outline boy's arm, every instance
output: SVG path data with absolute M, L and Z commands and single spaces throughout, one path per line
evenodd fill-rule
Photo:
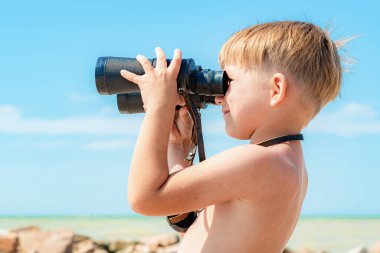
M 289 161 L 283 156 L 278 156 L 274 152 L 256 145 L 246 145 L 230 149 L 195 165 L 169 175 L 169 168 L 167 156 L 169 138 L 175 114 L 175 108 L 180 96 L 177 91 L 177 78 L 181 63 L 181 50 L 175 50 L 174 56 L 168 68 L 163 50 L 157 47 L 157 63 L 154 69 L 146 57 L 139 55 L 137 59 L 143 67 L 145 74 L 140 76 L 125 70 L 120 71 L 123 77 L 139 85 L 146 111 L 132 158 L 128 182 L 128 197 L 132 208 L 137 212 L 147 215 L 167 215 L 187 212 L 225 201 L 238 198 L 268 198 L 272 194 L 283 197 L 293 196 L 299 185 L 297 172 Z
M 192 162 L 188 161 L 184 160 L 184 159 L 187 155 L 190 149 L 190 140 L 183 142 L 172 143 L 174 142 L 169 142 L 168 149 L 168 156 L 169 174 L 173 174 L 173 173 L 184 169 L 190 166 Z M 179 236 L 183 238 L 185 234 L 185 232 L 178 232 Z
M 190 149 L 190 140 L 186 141 L 188 142 L 179 142 L 173 143 L 175 142 L 169 142 L 168 149 L 168 158 L 169 174 L 179 171 L 188 167 L 192 164 L 190 163 L 192 162 L 184 160 L 184 159 L 187 155 Z
M 277 156 L 263 147 L 255 145 L 244 145 L 230 149 L 197 164 L 169 175 L 167 154 L 169 134 L 174 117 L 167 108 L 161 108 L 156 110 L 152 107 L 147 110 L 135 148 L 131 164 L 128 189 L 128 195 L 131 206 L 136 212 L 146 215 L 161 216 L 192 211 L 210 205 L 237 198 L 267 198 L 271 195 L 276 194 L 283 196 L 291 196 L 292 192 L 298 190 L 298 176 L 290 162 L 281 156 Z M 161 112 L 167 110 L 166 114 Z

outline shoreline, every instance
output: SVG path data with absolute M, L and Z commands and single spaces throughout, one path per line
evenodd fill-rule
M 16 214 L 18 215 L 12 214 L 0 214 L 0 219 L 23 218 L 50 218 L 54 219 L 65 218 L 92 218 L 97 219 L 104 218 L 109 219 L 116 218 L 114 219 L 129 218 L 154 219 L 164 217 L 158 216 L 144 216 L 136 214 L 123 214 L 117 215 L 119 214 L 113 215 L 87 215 L 57 214 Z M 342 214 L 337 215 L 301 215 L 299 219 L 380 219 L 380 214 L 372 215 L 358 215 Z
M 74 231 L 79 234 L 88 236 L 95 240 L 114 240 L 127 238 L 137 240 L 146 237 L 175 232 L 168 225 L 163 217 L 125 216 L 121 218 L 113 216 L 114 217 L 77 217 L 72 218 L 68 217 L 34 217 L 18 218 L 14 217 L 8 218 L 0 217 L 0 229 L 12 229 L 18 227 L 23 227 L 33 225 L 38 226 L 44 230 L 54 230 L 60 228 L 65 228 Z M 380 219 L 369 218 L 365 219 L 361 218 L 350 219 L 346 217 L 335 218 L 303 218 L 299 219 L 296 227 L 287 245 L 291 249 L 297 249 L 305 247 L 321 251 L 327 249 L 331 253 L 347 253 L 347 250 L 357 247 L 359 245 L 365 245 L 369 246 L 380 239 Z
M 36 226 L 14 228 L 10 230 L 4 230 L 0 229 L 0 252 L 5 253 L 21 253 L 28 252 L 51 253 L 176 253 L 182 240 L 176 232 L 166 233 L 148 237 L 144 237 L 137 240 L 128 238 L 118 239 L 96 240 L 89 236 L 77 233 L 71 229 L 62 228 L 51 230 L 43 230 Z M 345 249 L 345 252 L 352 253 L 380 253 L 380 239 L 369 245 L 361 245 Z M 281 253 L 330 253 L 337 252 L 330 249 L 319 249 L 304 246 L 296 248 L 287 246 Z

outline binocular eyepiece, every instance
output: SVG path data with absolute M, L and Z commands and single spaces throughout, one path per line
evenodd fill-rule
M 100 57 L 97 61 L 95 71 L 96 86 L 99 94 L 104 95 L 110 95 L 117 94 L 117 102 L 120 113 L 129 114 L 140 113 L 144 113 L 143 103 L 139 86 L 127 80 L 120 75 L 120 70 L 125 69 L 138 75 L 144 75 L 144 70 L 140 63 L 134 58 L 108 57 Z M 215 104 L 214 100 L 215 96 L 224 96 L 227 90 L 227 77 L 224 71 L 215 71 L 208 69 L 204 69 L 200 66 L 195 64 L 194 59 L 182 59 L 181 65 L 177 79 L 177 92 L 182 93 L 187 92 L 194 102 L 195 100 L 197 109 L 203 109 L 207 107 L 207 104 Z M 149 60 L 154 68 L 156 65 L 156 58 Z M 171 59 L 167 59 L 167 64 L 170 65 Z

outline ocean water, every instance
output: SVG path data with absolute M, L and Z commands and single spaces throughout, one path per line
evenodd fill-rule
M 9 229 L 33 225 L 38 226 L 46 230 L 52 230 L 60 228 L 68 228 L 73 230 L 77 234 L 87 235 L 97 240 L 120 239 L 136 239 L 156 235 L 162 233 L 173 233 L 173 230 L 168 226 L 164 217 L 0 217 L 0 229 Z M 288 247 L 292 249 L 297 249 L 304 247 L 316 250 L 326 250 L 332 253 L 344 253 L 351 249 L 361 245 L 369 247 L 376 241 L 380 241 L 380 217 L 372 218 L 339 218 L 300 218 L 293 234 L 288 243 Z

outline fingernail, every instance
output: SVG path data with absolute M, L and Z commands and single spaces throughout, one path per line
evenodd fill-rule
M 122 69 L 120 72 L 120 74 L 122 74 L 126 73 L 126 70 Z

